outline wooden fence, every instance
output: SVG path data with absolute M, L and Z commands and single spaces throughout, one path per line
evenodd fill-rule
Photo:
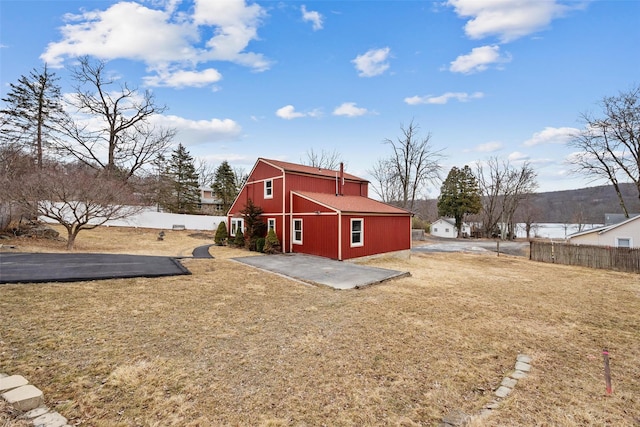
M 531 241 L 530 246 L 530 259 L 536 261 L 569 265 L 573 265 L 627 272 L 640 273 L 640 248 L 623 248 L 569 244 L 543 241 Z

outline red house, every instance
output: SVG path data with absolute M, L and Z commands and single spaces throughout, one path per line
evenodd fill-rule
M 269 229 L 273 228 L 281 243 L 283 251 L 310 254 L 340 260 L 344 260 L 392 252 L 408 251 L 411 247 L 411 212 L 368 198 L 368 181 L 344 172 L 331 170 L 274 160 L 259 158 L 250 173 L 247 181 L 228 212 L 229 234 L 234 237 L 238 228 L 244 230 L 244 220 L 240 213 L 250 199 L 263 210 L 262 216 Z

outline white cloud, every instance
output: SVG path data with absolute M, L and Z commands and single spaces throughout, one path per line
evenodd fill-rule
M 450 64 L 449 70 L 452 72 L 468 74 L 486 70 L 489 65 L 503 63 L 511 61 L 510 55 L 501 56 L 500 51 L 500 47 L 496 45 L 491 46 L 484 46 L 471 49 L 473 50 L 468 54 L 459 56 L 453 61 Z
M 233 120 L 227 119 L 192 120 L 173 115 L 160 115 L 154 116 L 153 123 L 161 126 L 176 129 L 177 133 L 174 141 L 181 142 L 186 146 L 191 146 L 204 143 L 234 140 L 238 139 L 241 134 L 242 130 L 241 126 Z
M 544 144 L 565 144 L 570 140 L 580 131 L 578 129 L 570 127 L 562 127 L 558 128 L 550 127 L 545 127 L 542 131 L 534 133 L 532 137 L 523 143 L 524 146 L 534 146 Z
M 530 156 L 524 153 L 516 151 L 511 153 L 507 156 L 508 161 L 513 162 L 521 162 L 526 161 L 530 159 Z
M 372 49 L 361 55 L 359 55 L 351 61 L 355 66 L 358 71 L 358 75 L 362 77 L 373 77 L 381 74 L 388 69 L 390 65 L 387 61 L 390 54 L 390 48 L 388 47 L 378 49 Z
M 306 112 L 301 112 L 295 111 L 295 107 L 292 105 L 286 105 L 276 111 L 276 115 L 281 118 L 288 120 L 304 117 L 319 117 L 322 115 L 320 110 L 317 109 Z
M 265 12 L 258 4 L 247 5 L 243 0 L 228 0 L 223 2 L 202 0 L 194 0 L 194 7 L 182 12 L 176 10 L 176 2 L 166 2 L 164 8 L 151 8 L 141 3 L 120 1 L 103 10 L 84 11 L 78 14 L 65 15 L 66 25 L 60 28 L 62 40 L 49 43 L 41 58 L 53 67 L 61 67 L 65 59 L 87 55 L 105 60 L 124 59 L 144 62 L 148 70 L 158 74 L 149 78 L 157 85 L 170 86 L 171 80 L 163 82 L 163 77 L 175 77 L 180 71 L 191 71 L 195 74 L 208 75 L 208 80 L 212 78 L 211 68 L 203 71 L 194 70 L 198 65 L 212 61 L 231 61 L 261 71 L 268 69 L 271 64 L 260 53 L 244 52 L 250 42 L 257 39 L 257 29 Z M 201 34 L 213 33 L 209 39 L 201 40 Z M 189 78 L 176 80 L 178 84 L 188 83 Z M 197 86 L 202 84 L 202 79 L 193 79 Z
M 334 109 L 333 114 L 339 116 L 356 117 L 364 115 L 368 113 L 367 109 L 365 108 L 356 107 L 356 104 L 352 102 L 345 102 L 339 106 Z
M 463 92 L 448 92 L 444 94 L 439 96 L 434 96 L 430 95 L 426 96 L 418 96 L 408 97 L 404 99 L 404 102 L 410 105 L 427 104 L 446 104 L 449 100 L 454 99 L 460 102 L 468 102 L 469 100 L 482 98 L 485 95 L 481 92 L 477 92 L 470 94 Z
M 178 88 L 185 87 L 205 87 L 222 79 L 222 75 L 216 70 L 212 68 L 209 68 L 201 71 L 193 71 L 179 70 L 173 73 L 169 72 L 163 73 L 153 76 L 144 77 L 144 81 L 147 86 L 166 86 Z
M 319 30 L 323 28 L 323 16 L 319 12 L 315 11 L 308 11 L 305 5 L 302 5 L 301 9 L 303 21 L 312 23 L 312 27 L 314 31 Z
M 544 29 L 548 27 L 552 20 L 561 17 L 566 14 L 570 7 L 556 0 L 448 0 L 447 5 L 452 6 L 459 17 L 469 19 L 465 25 L 465 32 L 471 39 L 480 39 L 490 36 L 497 36 L 504 43 L 509 42 Z M 578 2 L 577 7 L 581 6 Z
M 493 152 L 500 150 L 504 146 L 501 142 L 493 141 L 495 142 L 490 142 L 482 144 L 477 145 L 473 151 L 486 153 Z

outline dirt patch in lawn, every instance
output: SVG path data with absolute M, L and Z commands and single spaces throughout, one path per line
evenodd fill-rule
M 533 356 L 531 373 L 484 423 L 490 426 L 531 425 L 634 425 L 640 422 L 640 279 L 638 275 L 538 263 L 517 257 L 455 253 L 415 254 L 406 261 L 377 260 L 368 265 L 412 272 L 410 277 L 360 290 L 340 291 L 305 285 L 228 260 L 249 252 L 212 246 L 210 250 L 215 259 L 182 259 L 193 275 L 165 278 L 112 280 L 63 284 L 7 285 L 0 287 L 2 334 L 0 338 L 0 372 L 22 374 L 44 391 L 49 406 L 71 420 L 71 424 L 98 426 L 161 425 L 257 425 L 408 426 L 435 425 L 454 408 L 473 414 L 494 398 L 492 392 L 512 368 L 518 352 Z M 79 235 L 79 251 L 184 255 L 203 243 L 182 231 L 168 233 L 163 242 L 157 242 L 154 230 L 99 229 Z M 606 396 L 601 351 L 604 346 L 610 350 L 614 392 Z M 48 245 L 40 250 L 61 250 Z M 38 247 L 35 240 L 28 251 Z

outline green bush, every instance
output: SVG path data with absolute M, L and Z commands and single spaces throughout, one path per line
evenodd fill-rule
M 214 238 L 214 241 L 216 245 L 221 246 L 225 244 L 227 239 L 228 235 L 226 224 L 223 220 L 217 228 Z
M 273 229 L 270 229 L 265 240 L 264 252 L 267 253 L 272 254 L 281 252 L 281 248 L 279 240 Z
M 244 247 L 245 243 L 245 241 L 243 233 L 241 230 L 237 230 L 236 233 L 235 237 L 233 241 L 234 246 L 239 247 L 239 248 Z
M 262 253 L 264 252 L 264 250 L 266 239 L 264 238 L 257 238 L 256 241 L 256 251 Z

